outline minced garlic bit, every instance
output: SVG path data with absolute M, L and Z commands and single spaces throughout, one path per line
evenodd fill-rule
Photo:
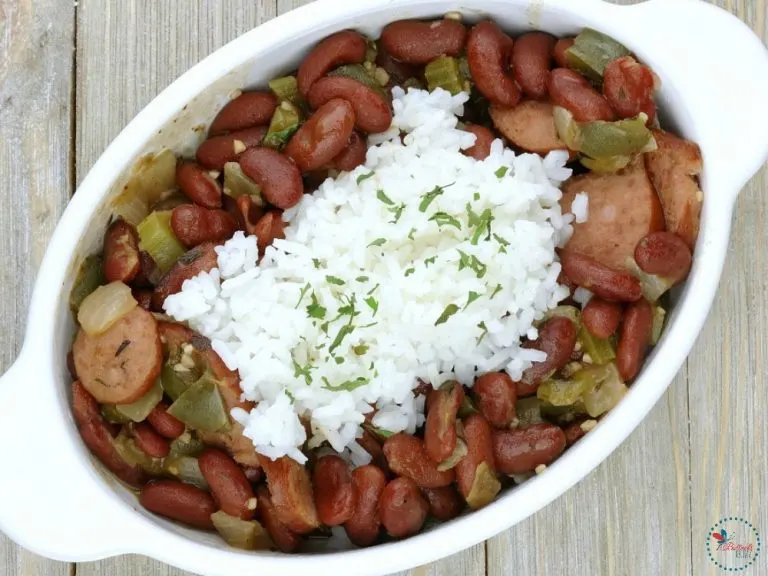
M 179 472 L 179 470 L 178 468 L 173 466 L 169 466 L 168 468 L 168 472 L 175 476 L 178 476 Z
M 542 474 L 545 470 L 546 469 L 546 465 L 545 464 L 541 464 L 537 466 L 536 465 L 535 472 L 538 475 Z
M 216 170 L 210 170 L 208 173 L 211 178 L 216 179 L 220 176 L 220 171 Z
M 578 339 L 575 344 L 574 349 L 577 353 L 578 352 L 582 350 L 582 345 L 580 341 Z
M 445 14 L 445 19 L 455 20 L 460 22 L 464 19 L 461 13 L 457 11 L 452 11 Z
M 517 428 L 520 424 L 520 422 L 518 418 L 515 418 L 510 422 L 509 427 L 510 429 Z
M 597 421 L 593 419 L 589 419 L 581 423 L 580 427 L 584 432 L 588 432 L 592 430 L 597 424 Z
M 251 498 L 247 501 L 246 506 L 248 510 L 255 510 L 257 507 L 257 500 L 254 496 L 254 498 Z
M 180 359 L 180 363 L 186 368 L 190 369 L 195 367 L 195 363 L 193 358 L 189 355 L 186 354 L 182 355 Z
M 238 89 L 236 89 L 229 96 L 231 100 L 233 100 L 237 98 L 243 94 L 242 90 Z
M 582 358 L 583 362 L 589 364 L 593 363 L 592 362 L 592 359 L 590 355 L 586 353 L 585 353 Z
M 182 350 L 184 354 L 190 354 L 194 351 L 194 347 L 189 343 L 184 343 L 182 346 Z
M 189 372 L 189 369 L 181 363 L 178 363 L 173 366 L 173 370 L 176 372 Z
M 233 146 L 234 152 L 235 154 L 239 154 L 243 152 L 247 149 L 246 145 L 240 140 L 233 140 Z

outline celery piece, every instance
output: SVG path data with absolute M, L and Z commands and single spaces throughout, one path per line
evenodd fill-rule
M 261 187 L 244 173 L 238 162 L 229 162 L 224 165 L 224 181 L 223 190 L 225 194 L 233 198 L 236 198 L 243 195 L 249 195 L 260 207 L 264 204 Z
M 595 82 L 602 82 L 603 74 L 606 66 L 614 59 L 631 54 L 627 48 L 612 38 L 593 29 L 585 28 L 574 40 L 574 44 L 567 50 L 565 54 L 568 67 L 573 69 Z
M 200 455 L 205 448 L 205 444 L 199 440 L 191 433 L 187 431 L 179 437 L 170 442 L 170 447 L 169 458 L 177 458 L 186 456 L 191 457 L 196 457 Z
M 599 174 L 605 174 L 614 173 L 626 167 L 631 162 L 632 156 L 620 155 L 618 156 L 611 156 L 594 159 L 583 155 L 579 160 L 582 165 L 592 171 Z
M 276 96 L 279 102 L 283 102 L 286 101 L 298 106 L 301 105 L 301 96 L 299 92 L 296 77 L 292 76 L 287 76 L 283 77 L 277 78 L 269 82 L 269 87 Z
M 168 409 L 168 413 L 180 420 L 193 429 L 209 432 L 218 431 L 229 426 L 229 419 L 215 379 L 208 372 L 177 399 Z
M 546 312 L 541 322 L 541 324 L 552 318 L 557 317 L 565 317 L 572 321 L 576 327 L 580 327 L 580 321 L 581 313 L 579 309 L 574 306 L 564 305 L 560 305 Z
M 101 255 L 93 255 L 86 258 L 81 265 L 69 297 L 69 303 L 70 309 L 74 315 L 76 315 L 83 301 L 97 288 L 104 283 L 103 268 L 103 260 Z
M 127 189 L 118 196 L 113 202 L 113 214 L 117 217 L 121 218 L 135 227 L 150 213 L 149 203 L 135 191 L 131 189 Z
M 211 519 L 217 531 L 227 544 L 236 548 L 247 550 L 268 550 L 273 548 L 273 544 L 268 534 L 262 525 L 256 521 L 248 521 L 229 515 L 222 511 L 219 511 L 211 515 Z
M 457 438 L 454 449 L 450 455 L 436 467 L 440 471 L 445 471 L 453 469 L 459 462 L 462 459 L 468 454 L 468 448 L 465 442 L 461 438 Z
M 582 134 L 580 126 L 575 120 L 571 112 L 564 108 L 559 106 L 555 106 L 553 112 L 555 127 L 559 138 L 566 146 L 569 150 L 580 151 L 582 144 Z
M 674 285 L 673 281 L 665 278 L 647 273 L 640 268 L 633 257 L 627 257 L 626 264 L 628 271 L 636 277 L 640 281 L 643 297 L 651 303 L 655 302 Z
M 663 330 L 666 314 L 666 310 L 658 304 L 653 307 L 653 318 L 651 334 L 649 342 L 650 346 L 655 346 L 658 342 L 661 336 Z
M 176 188 L 176 168 L 177 160 L 173 151 L 166 148 L 155 154 L 146 156 L 140 159 L 134 167 L 134 173 L 124 188 L 123 194 L 127 197 L 137 196 L 143 200 L 148 206 L 153 204 L 159 200 L 165 192 Z
M 163 390 L 159 377 L 151 389 L 143 396 L 138 400 L 130 404 L 115 405 L 115 411 L 134 422 L 140 422 L 144 421 L 161 400 L 163 395 Z
M 368 68 L 361 64 L 350 64 L 348 65 L 343 65 L 331 71 L 327 76 L 336 77 L 343 77 L 355 80 L 382 94 L 382 87 L 375 78 L 375 65 Z
M 208 490 L 209 487 L 201 472 L 198 460 L 195 456 L 179 455 L 170 456 L 164 460 L 163 467 L 163 471 L 185 483 L 190 484 L 202 489 Z
M 377 59 L 378 55 L 378 47 L 375 39 L 370 38 L 366 38 L 366 51 L 365 60 L 366 62 L 375 63 Z
M 516 413 L 519 427 L 524 427 L 533 424 L 544 422 L 541 411 L 542 402 L 537 396 L 530 396 L 532 397 L 518 398 L 516 405 Z
M 582 325 L 579 329 L 578 338 L 581 343 L 584 354 L 589 356 L 592 364 L 598 365 L 602 365 L 616 358 L 615 351 L 609 339 L 601 339 L 594 336 Z
M 442 88 L 454 95 L 462 92 L 465 88 L 462 82 L 460 68 L 458 60 L 452 57 L 444 56 L 436 59 L 431 62 L 425 67 L 424 76 L 427 82 L 428 90 L 432 91 L 438 88 Z
M 473 414 L 479 413 L 472 399 L 465 395 L 461 404 L 458 411 L 457 415 L 459 419 L 463 419 Z
M 114 446 L 119 455 L 125 462 L 131 466 L 137 467 L 154 476 L 161 474 L 163 467 L 163 459 L 153 458 L 146 454 L 143 450 L 139 449 L 135 442 L 129 435 L 124 428 L 114 440 Z
M 542 401 L 557 407 L 562 407 L 573 406 L 579 402 L 584 392 L 589 389 L 584 380 L 553 380 L 544 381 L 537 390 L 537 397 Z
M 150 207 L 150 212 L 161 211 L 170 211 L 181 205 L 192 204 L 188 197 L 179 191 L 174 191 L 169 194 L 164 196 Z
M 488 462 L 483 461 L 477 466 L 469 493 L 466 497 L 466 501 L 469 507 L 474 510 L 481 508 L 492 502 L 501 489 L 501 485 L 494 470 L 491 467 Z
M 125 424 L 131 421 L 128 417 L 117 411 L 114 404 L 102 404 L 100 410 L 102 415 L 108 422 L 116 424 Z
M 263 145 L 271 148 L 280 149 L 286 144 L 298 129 L 301 123 L 301 112 L 295 105 L 288 101 L 283 101 L 275 110 L 272 117 L 268 131 L 263 141 Z
M 585 122 L 579 124 L 582 141 L 579 151 L 592 158 L 597 159 L 619 156 L 629 156 L 654 147 L 655 141 L 651 132 L 646 126 L 647 116 L 643 112 L 634 118 L 610 122 L 604 121 Z
M 163 211 L 150 213 L 137 227 L 140 240 L 140 248 L 148 252 L 163 273 L 168 271 L 186 251 L 185 247 L 178 241 L 170 225 L 171 211 Z

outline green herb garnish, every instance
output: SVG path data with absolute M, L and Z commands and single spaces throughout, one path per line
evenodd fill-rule
M 428 268 L 430 264 L 434 264 L 436 260 L 437 256 L 434 256 L 427 258 L 424 260 L 425 266 L 426 267 Z
M 415 272 L 415 268 L 412 267 L 405 270 L 404 276 L 407 277 L 414 273 Z
M 378 310 L 379 304 L 377 300 L 371 296 L 369 296 L 364 300 L 367 305 L 371 308 L 372 312 L 372 316 L 375 316 Z
M 319 319 L 324 319 L 326 314 L 326 308 L 320 305 L 318 302 L 316 295 L 313 290 L 311 297 L 311 304 L 307 306 L 307 313 L 309 317 Z
M 320 269 L 321 266 L 320 261 L 320 260 L 316 258 L 312 258 L 313 266 L 314 264 L 315 269 Z
M 487 271 L 487 266 L 479 260 L 476 256 L 467 254 L 460 250 L 458 250 L 460 255 L 459 268 L 459 272 L 465 268 L 469 268 L 475 273 L 478 278 L 483 278 Z
M 422 195 L 422 199 L 419 205 L 419 211 L 423 213 L 425 212 L 433 200 L 444 193 L 444 187 L 436 186 L 434 189 Z
M 447 225 L 452 226 L 461 231 L 461 224 L 459 220 L 452 216 L 444 212 L 436 212 L 428 221 L 434 221 L 440 226 Z
M 325 385 L 324 388 L 333 391 L 352 391 L 369 383 L 369 379 L 361 376 L 352 380 L 348 380 L 341 383 L 337 385 L 331 385 L 327 378 L 321 377 Z
M 357 177 L 356 182 L 358 185 L 364 181 L 374 176 L 376 172 L 372 171 L 367 174 L 362 174 Z
M 305 366 L 301 366 L 295 359 L 292 354 L 292 360 L 294 371 L 294 377 L 298 378 L 303 377 L 307 385 L 310 385 L 312 382 L 312 378 L 310 373 L 313 368 L 309 363 Z
M 299 306 L 304 297 L 309 290 L 310 288 L 310 283 L 308 283 L 301 289 L 299 298 L 294 308 L 298 309 Z
M 353 352 L 358 356 L 362 356 L 363 355 L 369 350 L 369 346 L 361 344 L 362 345 L 357 345 L 352 348 Z
M 445 309 L 436 321 L 434 325 L 437 326 L 446 322 L 454 314 L 459 311 L 459 307 L 454 304 L 449 304 Z
M 378 189 L 377 192 L 376 196 L 378 200 L 389 206 L 391 206 L 395 204 L 385 193 L 383 189 Z
M 367 282 L 369 279 L 369 277 L 365 276 L 360 276 L 355 279 L 358 282 L 362 282 L 360 283 Z
M 398 205 L 387 209 L 394 215 L 394 219 L 388 222 L 393 224 L 398 222 L 402 215 L 402 214 L 406 207 L 405 202 Z
M 477 324 L 477 328 L 481 328 L 482 332 L 480 336 L 478 337 L 476 341 L 478 345 L 479 345 L 483 338 L 488 334 L 488 330 L 486 326 L 484 321 Z
M 495 288 L 491 295 L 490 295 L 489 299 L 493 299 L 498 293 L 502 291 L 502 285 L 500 284 L 498 284 Z
M 371 242 L 368 246 L 369 247 L 379 247 L 385 244 L 387 239 L 383 238 L 377 238 L 377 239 Z
M 465 305 L 462 310 L 466 309 L 470 304 L 480 298 L 480 294 L 476 292 L 472 291 L 471 290 L 468 294 L 468 297 L 467 302 Z
M 509 169 L 507 166 L 501 166 L 495 173 L 496 177 L 500 179 L 504 177 L 507 173 Z
M 328 283 L 341 286 L 345 284 L 344 280 L 341 279 L 337 277 L 330 275 L 326 275 L 326 279 Z

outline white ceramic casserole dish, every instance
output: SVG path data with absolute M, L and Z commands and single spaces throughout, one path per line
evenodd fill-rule
M 429 562 L 482 541 L 529 516 L 579 481 L 621 443 L 656 403 L 681 366 L 703 324 L 716 291 L 729 240 L 733 204 L 740 189 L 768 157 L 768 51 L 746 26 L 726 12 L 695 0 L 657 0 L 629 7 L 588 0 L 480 0 L 463 3 L 457 0 L 321 0 L 269 22 L 226 45 L 185 74 L 145 108 L 114 141 L 86 177 L 61 219 L 40 269 L 30 308 L 25 342 L 18 360 L 0 381 L 0 462 L 0 529 L 24 547 L 48 557 L 68 561 L 92 560 L 124 553 L 144 554 L 194 572 L 214 575 L 315 573 L 320 574 L 384 574 Z M 365 549 L 290 556 L 276 553 L 245 553 L 228 547 L 216 535 L 190 530 L 151 515 L 139 507 L 134 494 L 105 473 L 81 442 L 70 411 L 69 382 L 65 360 L 75 328 L 66 303 L 76 269 L 84 257 L 98 249 L 108 217 L 110 200 L 120 191 L 138 157 L 167 146 L 179 153 L 193 149 L 200 137 L 193 127 L 210 121 L 232 90 L 259 85 L 295 65 L 313 44 L 333 32 L 350 27 L 375 36 L 386 23 L 398 19 L 431 17 L 458 10 L 470 21 L 489 16 L 513 32 L 536 27 L 563 36 L 589 26 L 605 32 L 628 46 L 663 79 L 660 97 L 669 124 L 702 147 L 704 208 L 692 272 L 671 314 L 664 334 L 626 398 L 588 435 L 540 475 L 500 497 L 493 505 L 403 541 Z

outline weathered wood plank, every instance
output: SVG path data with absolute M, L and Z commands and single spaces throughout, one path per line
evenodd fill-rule
M 164 88 L 194 64 L 222 45 L 275 15 L 275 0 L 199 0 L 184 2 L 156 2 L 152 0 L 133 0 L 122 2 L 108 2 L 81 0 L 78 11 L 76 137 L 76 175 L 78 183 L 109 143 L 136 114 Z M 113 576 L 146 575 L 179 576 L 187 573 L 146 558 L 127 556 L 91 563 L 78 564 L 77 574 L 88 576 Z
M 54 0 L 26 1 L 0 0 L 0 133 L 0 185 L 5 193 L 0 218 L 0 250 L 4 264 L 0 272 L 0 372 L 4 372 L 15 359 L 22 342 L 31 289 L 49 237 L 65 206 L 72 187 L 70 139 L 71 124 L 72 58 L 74 31 L 74 3 Z M 31 576 L 63 576 L 69 573 L 70 565 L 41 558 L 19 547 L 0 533 L 0 574 Z

